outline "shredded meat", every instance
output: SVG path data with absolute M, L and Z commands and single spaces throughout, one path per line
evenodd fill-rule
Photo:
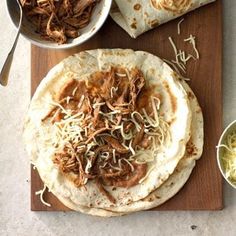
M 124 147 L 120 144 L 118 140 L 110 136 L 106 136 L 105 138 L 104 136 L 104 139 L 107 143 L 109 145 L 117 151 L 118 153 L 125 154 L 130 152 L 130 150 Z
M 91 135 L 86 142 L 87 143 L 91 142 L 92 139 L 97 135 L 108 130 L 110 128 L 107 127 L 103 127 L 105 128 L 102 128 L 98 130 Z
M 126 172 L 128 171 L 118 171 L 109 173 L 104 173 L 100 174 L 103 176 L 101 177 L 108 178 L 114 178 L 123 176 L 128 173 Z
M 61 172 L 66 174 L 74 183 L 77 187 L 83 186 L 86 176 L 85 175 L 82 163 L 81 158 L 80 156 L 68 155 L 68 151 L 69 151 L 67 147 L 65 147 L 64 150 L 64 152 L 56 154 L 53 160 L 54 163 L 58 165 Z M 68 174 L 72 172 L 74 172 L 72 173 L 77 175 L 73 176 L 75 175 L 70 175 Z
M 42 0 L 38 1 L 34 0 L 20 0 L 23 10 L 28 20 L 33 23 L 36 28 L 36 32 L 40 34 L 44 38 L 48 40 L 56 42 L 59 44 L 63 44 L 67 42 L 71 38 L 75 38 L 79 36 L 79 30 L 85 27 L 89 24 L 93 10 L 96 5 L 101 0 Z
M 135 69 L 131 71 L 131 75 L 132 79 L 130 83 L 130 92 L 131 96 L 130 101 L 132 105 L 133 111 L 135 108 L 136 101 L 138 96 L 145 84 L 145 83 L 142 72 L 136 68 L 137 69 Z
M 107 197 L 110 201 L 111 202 L 114 204 L 116 203 L 116 199 L 104 188 L 100 180 L 100 179 L 97 178 L 96 180 L 96 184 L 101 193 Z
M 101 111 L 101 105 L 97 105 L 94 109 L 93 114 L 93 123 L 94 127 L 97 127 L 100 121 L 100 116 L 99 112 Z M 99 97 L 100 98 L 95 99 L 95 105 L 96 103 L 98 104 L 103 100 Z
M 139 180 L 143 178 L 147 171 L 147 164 L 137 164 L 132 158 L 128 159 L 134 154 L 128 147 L 131 143 L 134 150 L 138 146 L 147 148 L 150 144 L 148 137 L 144 132 L 144 125 L 143 121 L 139 116 L 135 116 L 136 124 L 131 118 L 131 113 L 142 108 L 139 103 L 139 99 L 144 100 L 145 81 L 142 72 L 136 68 L 127 71 L 122 68 L 111 68 L 109 71 L 93 73 L 88 81 L 71 79 L 61 89 L 55 96 L 55 101 L 56 105 L 42 120 L 42 122 L 48 121 L 56 125 L 62 121 L 62 126 L 68 117 L 83 113 L 83 117 L 80 121 L 78 128 L 82 128 L 79 135 L 75 140 L 70 140 L 63 150 L 58 151 L 54 156 L 53 161 L 58 167 L 60 171 L 78 187 L 84 186 L 89 181 L 95 181 L 100 192 L 106 196 L 113 204 L 116 200 L 104 189 L 103 185 L 128 188 L 138 184 Z M 69 15 L 73 14 L 70 0 L 64 0 L 63 3 L 67 10 L 61 13 Z M 142 101 L 144 108 L 149 102 L 149 97 L 145 96 L 145 103 Z M 76 128 L 74 122 L 71 128 L 74 132 L 78 132 Z M 136 128 L 138 122 L 141 130 Z M 85 4 L 87 1 L 80 1 Z M 153 114 L 149 113 L 150 117 Z
M 129 130 L 133 130 L 132 129 L 134 126 L 135 125 L 131 122 L 125 122 L 124 125 L 124 131 L 126 134 Z
M 54 98 L 58 101 L 64 100 L 62 99 L 65 98 L 68 96 L 72 96 L 73 91 L 76 87 L 78 83 L 76 80 L 72 79 L 70 80 L 61 88 L 60 93 L 58 93 L 56 98 Z M 80 81 L 80 85 L 81 87 L 81 83 Z
M 134 147 L 139 144 L 142 140 L 144 135 L 144 127 L 143 125 L 141 129 L 134 138 L 133 143 L 132 142 L 133 147 Z
M 144 135 L 140 143 L 139 144 L 141 147 L 146 148 L 150 145 L 151 141 L 148 137 L 147 135 Z
M 145 177 L 147 170 L 147 164 L 134 164 L 136 163 L 132 164 L 135 166 L 135 170 L 133 173 L 129 174 L 129 178 L 127 179 L 120 177 L 122 178 L 112 178 L 104 177 L 103 180 L 104 184 L 110 186 L 120 187 L 129 188 L 138 184 L 139 181 L 144 177 Z

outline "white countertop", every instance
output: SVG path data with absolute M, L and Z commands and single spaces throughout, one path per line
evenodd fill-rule
M 74 212 L 30 212 L 30 171 L 28 158 L 21 141 L 22 126 L 22 122 L 30 100 L 30 45 L 26 40 L 21 37 L 16 50 L 10 77 L 10 82 L 7 88 L 0 87 L 0 236 L 5 235 L 21 235 L 25 236 L 32 235 L 95 235 L 100 236 L 110 235 L 114 236 L 129 235 L 199 235 L 225 235 L 230 236 L 236 235 L 236 191 L 227 185 L 224 186 L 225 204 L 224 210 L 216 212 L 144 212 L 118 218 L 112 218 L 106 219 L 84 215 Z M 232 22 L 236 22 L 236 1 L 232 0 L 226 0 L 224 4 L 224 69 L 223 77 L 224 93 L 224 126 L 236 118 L 236 25 Z M 11 44 L 11 37 L 14 37 L 14 31 L 9 19 L 6 15 L 5 1 L 0 1 L 0 69 L 6 56 L 7 50 Z M 194 225 L 197 226 L 194 230 L 190 227 Z

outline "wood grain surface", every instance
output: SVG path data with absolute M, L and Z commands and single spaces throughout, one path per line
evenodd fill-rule
M 198 162 L 190 178 L 181 191 L 169 201 L 154 210 L 217 210 L 222 209 L 223 205 L 222 186 L 222 179 L 217 166 L 216 157 L 216 145 L 222 130 L 222 96 L 221 92 L 222 60 L 222 2 L 218 0 L 216 2 L 201 8 L 184 16 L 184 21 L 181 25 L 181 35 L 177 35 L 177 24 L 180 18 L 170 22 L 148 32 L 136 39 L 132 39 L 109 18 L 100 31 L 91 40 L 79 47 L 64 51 L 51 50 L 41 49 L 32 45 L 31 59 L 31 63 L 32 72 L 31 76 L 32 82 L 31 86 L 32 90 L 32 96 L 40 82 L 52 67 L 66 57 L 72 54 L 86 49 L 107 48 L 131 48 L 135 50 L 144 50 L 159 56 L 160 58 L 173 59 L 174 55 L 173 50 L 168 40 L 168 36 L 171 36 L 179 48 L 193 53 L 192 47 L 182 39 L 188 38 L 190 34 L 196 36 L 197 45 L 201 57 L 199 61 L 192 61 L 188 64 L 186 76 L 192 80 L 189 83 L 194 92 L 198 98 L 203 111 L 205 128 L 205 136 L 204 151 L 202 157 Z M 43 185 L 38 175 L 37 171 L 32 169 L 31 174 L 31 210 L 37 211 L 70 210 L 62 204 L 50 193 L 46 192 L 44 196 L 45 200 L 51 204 L 51 208 L 45 206 L 40 202 L 39 197 L 35 195 L 35 191 L 42 189 Z

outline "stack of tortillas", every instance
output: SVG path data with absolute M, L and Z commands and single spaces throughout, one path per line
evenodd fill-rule
M 42 81 L 32 99 L 24 129 L 24 138 L 27 150 L 33 164 L 37 169 L 43 182 L 54 195 L 65 205 L 74 210 L 93 215 L 110 217 L 123 215 L 138 211 L 150 209 L 159 206 L 175 195 L 184 185 L 190 176 L 196 162 L 202 154 L 203 142 L 203 122 L 202 111 L 194 94 L 185 81 L 181 80 L 177 73 L 172 70 L 169 66 L 156 56 L 146 52 L 120 49 L 99 49 L 79 53 L 67 58 L 53 68 Z M 104 184 L 103 191 L 97 187 L 94 178 L 87 177 L 84 186 L 77 185 L 68 177 L 69 173 L 61 170 L 54 159 L 57 146 L 53 135 L 56 122 L 44 122 L 45 118 L 57 104 L 56 98 L 59 91 L 70 79 L 88 82 L 95 73 L 108 71 L 112 68 L 122 68 L 129 72 L 134 68 L 140 71 L 153 94 L 158 94 L 159 101 L 157 105 L 160 118 L 160 122 L 167 124 L 168 130 L 168 135 L 155 150 L 155 155 L 151 161 L 147 162 L 147 168 L 145 178 L 134 185 L 120 187 Z M 149 150 L 142 149 L 143 161 L 149 154 Z M 128 79 L 120 73 L 117 73 L 118 79 L 123 80 Z M 112 195 L 115 200 L 111 202 L 104 192 Z M 132 147 L 131 153 L 136 152 L 136 147 Z M 80 168 L 77 172 L 73 172 L 73 176 L 79 174 Z M 84 169 L 92 169 L 91 164 Z M 128 173 L 126 179 L 133 175 Z M 100 103 L 101 107 L 107 101 Z M 60 121 L 65 122 L 65 116 Z M 67 98 L 67 105 L 69 100 L 74 98 Z M 136 163 L 132 166 L 135 170 Z M 78 91 L 83 90 L 79 86 Z M 71 95 L 76 93 L 75 89 Z M 92 103 L 91 107 L 96 107 Z

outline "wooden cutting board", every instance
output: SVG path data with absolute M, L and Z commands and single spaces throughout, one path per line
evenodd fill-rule
M 196 36 L 198 49 L 201 57 L 199 61 L 192 61 L 188 64 L 187 69 L 186 77 L 191 78 L 190 85 L 198 98 L 203 111 L 205 126 L 205 137 L 204 152 L 201 159 L 198 162 L 190 178 L 181 191 L 175 197 L 156 209 L 161 210 L 217 210 L 222 209 L 223 205 L 222 186 L 222 179 L 217 166 L 216 157 L 216 146 L 222 130 L 222 90 L 221 86 L 222 64 L 222 2 L 218 0 L 216 2 L 201 8 L 184 16 L 184 21 L 181 25 L 181 35 L 177 35 L 177 24 L 181 18 L 172 21 L 146 33 L 137 39 L 132 39 L 109 18 L 102 29 L 91 40 L 79 47 L 69 50 L 62 50 L 60 51 L 43 49 L 33 46 L 31 52 L 31 76 L 32 82 L 31 87 L 32 95 L 42 79 L 52 67 L 66 57 L 72 54 L 86 49 L 107 48 L 131 48 L 135 50 L 144 50 L 159 56 L 160 58 L 173 59 L 174 55 L 173 50 L 167 38 L 171 36 L 178 47 L 191 52 L 192 47 L 182 40 L 188 38 L 190 34 Z M 51 208 L 44 206 L 34 192 L 44 188 L 36 170 L 31 170 L 31 210 L 38 211 L 70 210 L 62 204 L 50 193 L 46 192 L 43 198 L 53 206 Z

